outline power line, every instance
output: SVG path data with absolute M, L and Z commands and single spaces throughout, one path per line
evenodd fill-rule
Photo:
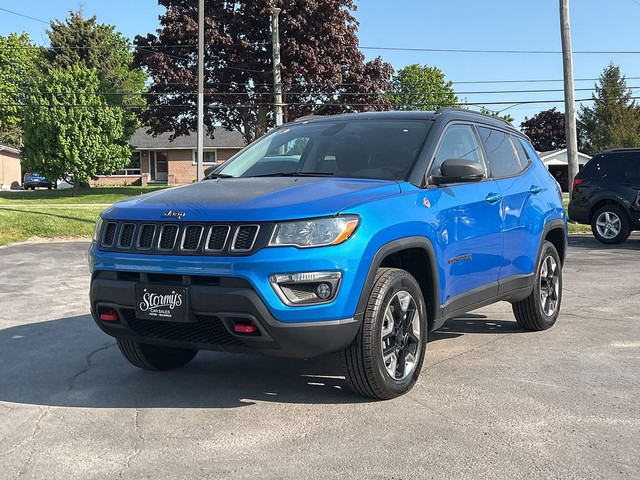
M 49 25 L 50 22 L 46 21 L 33 17 L 17 12 L 3 8 L 0 7 L 0 10 L 16 15 L 29 19 L 39 22 Z

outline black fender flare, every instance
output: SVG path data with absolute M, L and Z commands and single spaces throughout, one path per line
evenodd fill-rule
M 376 273 L 385 258 L 391 254 L 409 249 L 419 249 L 424 250 L 427 255 L 429 272 L 427 273 L 431 276 L 432 286 L 432 290 L 430 293 L 430 298 L 425 298 L 425 302 L 427 307 L 427 321 L 429 325 L 433 324 L 436 315 L 439 311 L 440 299 L 440 294 L 439 277 L 435 251 L 431 242 L 427 237 L 419 236 L 412 236 L 394 240 L 381 246 L 375 254 L 369 268 L 363 288 L 361 292 L 354 317 L 359 321 L 362 321 L 370 293 L 372 289 Z M 425 297 L 429 292 L 424 292 Z

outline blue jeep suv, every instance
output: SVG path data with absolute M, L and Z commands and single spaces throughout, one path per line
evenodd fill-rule
M 567 225 L 559 188 L 525 137 L 501 119 L 458 109 L 443 109 L 436 112 L 378 112 L 303 118 L 274 130 L 247 147 L 199 183 L 148 194 L 112 205 L 99 216 L 90 250 L 91 282 L 90 295 L 92 316 L 103 331 L 115 337 L 124 357 L 137 367 L 162 371 L 186 365 L 200 349 L 255 353 L 300 358 L 340 351 L 346 379 L 357 393 L 386 400 L 409 391 L 419 376 L 427 344 L 427 333 L 442 326 L 447 319 L 497 301 L 511 301 L 516 320 L 526 331 L 551 328 L 559 314 L 562 289 L 562 267 L 567 247 Z

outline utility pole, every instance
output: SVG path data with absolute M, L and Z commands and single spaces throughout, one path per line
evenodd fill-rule
M 204 0 L 199 0 L 198 15 L 198 77 L 197 81 L 198 87 L 197 110 L 197 177 L 197 181 L 202 180 L 203 154 L 204 130 L 204 27 Z
M 274 100 L 275 122 L 276 126 L 282 125 L 283 121 L 282 87 L 281 79 L 280 62 L 279 24 L 279 16 L 281 9 L 276 6 L 278 2 L 277 0 L 272 8 L 272 35 L 273 57 L 273 72 L 274 94 Z
M 575 106 L 574 83 L 572 57 L 571 37 L 569 7 L 569 0 L 560 0 L 560 16 L 562 49 L 563 63 L 564 85 L 565 111 L 565 131 L 567 148 L 568 170 L 568 187 L 570 191 L 570 197 L 572 194 L 571 190 L 574 179 L 578 172 L 577 147 L 577 136 Z

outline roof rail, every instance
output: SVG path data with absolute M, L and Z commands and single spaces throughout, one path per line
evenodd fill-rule
M 499 116 L 490 115 L 488 114 L 476 111 L 463 109 L 454 107 L 442 107 L 435 111 L 434 114 L 437 115 L 448 112 L 454 112 L 458 113 L 463 112 L 473 115 L 500 121 L 508 125 L 509 127 L 514 128 L 514 127 L 510 122 Z

